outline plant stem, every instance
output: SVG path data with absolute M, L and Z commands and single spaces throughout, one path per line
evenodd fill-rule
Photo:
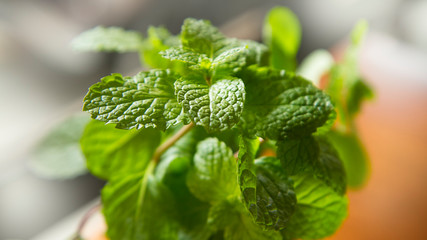
M 154 171 L 156 166 L 159 162 L 162 154 L 168 149 L 172 146 L 183 136 L 191 130 L 194 126 L 195 125 L 191 122 L 190 124 L 184 126 L 174 135 L 170 138 L 168 139 L 156 149 L 150 162 L 146 170 L 143 178 L 141 184 L 139 192 L 137 209 L 136 212 L 136 219 L 139 219 L 141 210 L 141 208 L 143 205 L 145 197 L 147 190 L 148 178 L 151 177 Z
M 173 145 L 183 136 L 187 133 L 194 127 L 194 123 L 191 122 L 190 124 L 184 126 L 174 135 L 170 138 L 168 139 L 162 144 L 158 147 L 153 155 L 152 160 L 155 164 L 156 165 L 159 163 L 161 155 L 168 149 Z

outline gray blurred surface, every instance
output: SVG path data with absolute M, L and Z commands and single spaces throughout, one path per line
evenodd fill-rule
M 302 46 L 299 55 L 300 60 L 312 50 L 319 48 L 328 48 L 344 38 L 358 19 L 365 18 L 369 21 L 372 29 L 392 36 L 418 51 L 427 52 L 427 2 L 422 0 L 302 0 L 296 1 L 286 0 L 220 0 L 216 1 L 198 0 L 0 0 L 0 102 L 1 106 L 0 121 L 0 239 L 11 238 L 28 239 L 98 195 L 103 183 L 89 176 L 85 176 L 72 180 L 57 182 L 39 179 L 32 175 L 26 167 L 26 157 L 31 147 L 53 124 L 73 112 L 80 110 L 80 102 L 88 87 L 102 77 L 113 72 L 130 73 L 139 69 L 138 57 L 134 54 L 105 54 L 77 53 L 70 50 L 69 41 L 80 32 L 97 25 L 115 25 L 144 32 L 149 25 L 164 25 L 177 34 L 183 19 L 189 17 L 209 19 L 229 35 L 260 40 L 263 15 L 274 5 L 286 5 L 296 12 L 302 24 L 303 32 Z

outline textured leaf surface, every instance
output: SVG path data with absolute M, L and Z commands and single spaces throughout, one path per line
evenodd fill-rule
M 356 134 L 350 134 L 340 133 L 335 131 L 331 131 L 327 136 L 327 137 L 331 142 L 336 149 L 343 163 L 347 176 L 347 183 L 349 187 L 354 188 L 359 188 L 363 186 L 366 182 L 368 178 L 370 169 L 368 156 L 364 148 Z
M 237 47 L 225 51 L 220 54 L 216 57 L 215 58 L 212 63 L 212 68 L 216 73 L 217 74 L 222 74 L 231 72 L 232 73 L 239 72 L 246 63 L 246 58 L 249 54 L 248 48 L 244 47 Z
M 274 231 L 270 230 L 263 230 L 260 226 L 255 224 L 249 215 L 245 213 L 241 213 L 240 217 L 236 223 L 226 228 L 224 232 L 224 240 L 240 240 L 244 239 L 251 240 L 281 240 L 282 238 L 279 232 Z
M 274 68 L 279 69 L 295 70 L 296 64 L 296 60 L 295 58 L 300 44 L 301 34 L 301 28 L 298 19 L 290 9 L 283 7 L 275 7 L 270 11 L 265 20 L 263 31 L 264 42 L 271 48 L 271 64 Z
M 263 44 L 250 40 L 244 40 L 232 38 L 229 38 L 222 40 L 223 44 L 222 48 L 215 53 L 215 57 L 220 55 L 227 51 L 238 48 L 245 48 L 245 53 L 244 51 L 246 66 L 255 64 L 260 66 L 264 66 L 268 65 L 269 61 L 269 49 Z
M 295 209 L 296 201 L 296 197 L 293 188 L 292 183 L 284 173 L 280 165 L 278 166 L 271 162 L 278 160 L 271 157 L 257 161 L 257 177 L 256 196 L 257 214 L 255 220 L 255 222 L 263 226 L 264 229 L 280 230 L 285 228 Z
M 256 197 L 256 190 L 257 182 L 256 169 L 254 163 L 255 155 L 259 147 L 259 139 L 252 139 L 241 137 L 239 145 L 238 164 L 238 181 L 239 185 L 242 195 L 242 200 L 246 207 L 249 211 L 252 216 L 257 216 Z
M 161 240 L 171 240 L 178 239 L 177 234 L 176 224 L 167 217 L 173 210 L 174 203 L 172 195 L 164 185 L 153 177 L 148 177 L 145 195 L 141 195 L 143 180 L 142 175 L 124 175 L 109 182 L 102 191 L 103 212 L 108 226 L 107 236 L 112 240 L 158 239 Z
M 265 137 L 276 140 L 279 139 L 298 138 L 309 135 L 328 120 L 329 115 L 334 109 L 329 97 L 306 80 L 300 77 L 284 71 L 274 70 L 267 68 L 249 68 L 244 77 L 245 81 L 246 91 L 252 94 L 247 96 L 243 118 L 247 125 L 246 128 L 254 128 L 257 132 L 258 136 Z
M 110 125 L 106 125 L 102 122 L 94 120 L 87 125 L 84 131 L 81 141 L 82 150 L 86 158 L 86 163 L 88 168 L 94 175 L 104 179 L 108 179 L 113 176 L 142 172 L 146 167 L 151 158 L 154 151 L 160 142 L 160 132 L 153 129 L 134 130 L 126 131 L 117 129 Z
M 319 137 L 307 137 L 302 139 L 292 140 L 278 141 L 277 146 L 278 146 L 277 153 L 278 158 L 280 159 L 283 167 L 289 175 L 295 175 L 304 172 L 314 175 L 317 178 L 321 180 L 328 186 L 335 190 L 339 194 L 343 195 L 346 190 L 346 174 L 342 163 L 336 151 L 330 143 L 326 139 Z
M 178 102 L 182 104 L 184 110 L 193 121 L 197 125 L 203 126 L 208 132 L 221 131 L 229 129 L 235 125 L 239 120 L 242 112 L 245 99 L 245 91 L 243 82 L 239 79 L 223 79 L 215 81 L 210 87 L 203 77 L 192 77 L 188 79 L 180 79 L 176 81 L 175 86 Z
M 38 175 L 45 178 L 56 179 L 63 179 L 72 178 L 83 174 L 87 172 L 87 170 L 83 154 L 80 148 L 80 139 L 86 124 L 90 121 L 90 117 L 86 114 L 76 114 L 65 120 L 50 130 L 50 131 L 37 145 L 30 155 L 30 169 Z
M 103 121 L 107 123 L 115 123 L 117 128 L 123 128 L 123 129 L 156 127 L 162 130 L 172 125 L 179 123 L 185 118 L 182 112 L 182 107 L 176 100 L 173 86 L 176 76 L 168 70 L 152 70 L 148 72 L 142 72 L 133 77 L 127 77 L 123 78 L 120 74 L 115 74 L 105 77 L 98 83 L 92 86 L 84 99 L 84 103 L 83 110 L 91 113 L 92 118 Z
M 307 175 L 301 175 L 293 177 L 295 184 L 295 190 L 297 197 L 297 202 L 296 211 L 289 222 L 288 227 L 281 232 L 285 239 L 320 239 L 332 235 L 340 226 L 347 215 L 347 209 L 348 201 L 345 196 L 341 196 L 320 181 L 313 178 Z
M 73 40 L 72 45 L 74 49 L 82 51 L 95 51 L 118 52 L 135 52 L 139 51 L 142 46 L 143 39 L 140 33 L 133 31 L 127 31 L 123 29 L 116 27 L 103 27 L 99 26 L 84 32 Z
M 234 195 L 238 195 L 237 174 L 237 165 L 233 153 L 229 147 L 224 143 L 215 138 L 208 138 L 199 143 L 197 147 L 197 150 L 194 156 L 194 166 L 187 176 L 187 184 L 193 194 L 201 200 L 208 202 L 217 202 Z
M 292 189 L 292 186 L 285 175 L 280 171 L 280 167 L 271 166 L 265 162 L 256 166 L 254 164 L 254 159 L 256 151 L 258 147 L 258 140 L 253 140 L 242 138 L 240 143 L 239 158 L 238 162 L 239 170 L 239 183 L 242 194 L 243 201 L 256 223 L 260 225 L 264 229 L 268 229 L 279 230 L 285 228 L 286 224 L 293 212 L 295 205 L 295 195 Z
M 170 48 L 162 52 L 161 53 L 164 58 L 171 60 L 175 60 L 192 65 L 200 64 L 204 61 L 209 63 L 209 59 L 205 54 L 201 54 L 190 50 L 191 49 L 187 49 L 180 47 L 176 47 L 174 48 Z
M 277 156 L 280 160 L 284 170 L 286 171 L 288 175 L 294 175 L 307 170 L 308 169 L 313 170 L 315 167 L 319 158 L 319 152 L 320 152 L 318 144 L 313 137 L 310 136 L 299 139 L 295 139 L 280 141 L 277 142 Z
M 191 18 L 187 18 L 184 22 L 182 27 L 181 34 L 181 39 L 183 47 L 191 48 L 196 52 L 200 53 L 205 54 L 209 57 L 213 57 L 214 53 L 218 50 L 224 45 L 222 41 L 226 37 L 215 27 L 211 25 L 209 21 L 203 20 L 198 20 Z

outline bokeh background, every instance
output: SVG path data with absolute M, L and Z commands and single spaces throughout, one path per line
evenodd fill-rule
M 330 49 L 338 58 L 345 46 L 348 35 L 356 21 L 364 17 L 370 24 L 370 31 L 361 50 L 360 65 L 362 73 L 377 92 L 376 100 L 365 105 L 359 120 L 360 133 L 372 161 L 370 182 L 362 189 L 349 192 L 350 202 L 349 216 L 340 230 L 331 239 L 357 240 L 382 239 L 427 239 L 427 9 L 426 0 L 202 0 L 0 0 L 0 239 L 31 239 L 55 228 L 61 220 L 64 231 L 73 231 L 77 225 L 76 221 L 63 222 L 71 216 L 77 219 L 82 216 L 78 209 L 95 199 L 104 183 L 88 175 L 69 180 L 57 181 L 48 180 L 37 177 L 27 167 L 28 155 L 34 145 L 55 123 L 80 110 L 80 103 L 88 87 L 104 76 L 114 72 L 132 73 L 140 69 L 138 57 L 134 54 L 98 54 L 73 52 L 70 46 L 72 38 L 87 29 L 99 25 L 109 26 L 113 25 L 145 32 L 149 25 L 164 25 L 176 34 L 184 18 L 191 17 L 208 19 L 230 36 L 261 40 L 261 28 L 265 13 L 273 6 L 283 5 L 292 9 L 300 19 L 303 31 L 302 44 L 298 55 L 299 61 L 312 51 L 319 48 Z

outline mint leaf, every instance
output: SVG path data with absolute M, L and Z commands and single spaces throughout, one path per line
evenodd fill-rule
M 144 187 L 143 176 L 140 174 L 136 175 L 125 175 L 115 178 L 106 185 L 102 191 L 103 212 L 108 226 L 107 236 L 112 240 L 158 239 L 161 240 L 169 240 L 178 239 L 177 232 L 177 225 L 167 216 L 174 211 L 174 204 L 173 197 L 168 189 L 162 183 L 158 181 L 152 176 L 148 176 L 145 194 L 140 194 Z
M 177 158 L 184 158 L 188 160 L 188 162 L 192 162 L 194 154 L 196 153 L 197 148 L 197 144 L 204 139 L 208 137 L 208 135 L 204 129 L 199 126 L 195 126 L 190 132 L 185 135 L 180 139 L 164 153 L 162 154 L 160 163 L 156 170 L 156 174 L 160 177 L 164 174 L 163 170 L 168 167 L 168 162 L 173 160 Z M 175 129 L 171 128 L 169 131 Z M 173 135 L 173 132 L 169 133 Z M 163 164 L 167 164 L 164 167 Z M 176 128 L 179 129 L 179 127 Z
M 245 89 L 242 80 L 234 78 L 214 80 L 211 86 L 202 76 L 188 76 L 180 79 L 175 82 L 175 88 L 178 101 L 183 106 L 184 110 L 193 121 L 197 125 L 203 126 L 209 132 L 221 131 L 232 128 L 239 120 L 242 112 L 245 99 Z
M 251 139 L 243 137 L 241 137 L 239 145 L 238 164 L 238 181 L 239 185 L 242 195 L 242 199 L 244 204 L 253 217 L 257 215 L 256 203 L 256 188 L 257 180 L 256 171 L 254 163 L 255 156 L 257 151 L 259 147 L 259 140 L 255 138 Z
M 277 142 L 277 156 L 280 160 L 284 170 L 287 174 L 292 176 L 305 171 L 309 168 L 312 172 L 316 166 L 319 159 L 320 151 L 319 146 L 317 142 L 312 136 L 308 136 L 303 138 L 286 140 Z
M 320 181 L 308 175 L 299 175 L 293 177 L 297 201 L 296 211 L 289 222 L 288 227 L 284 230 L 282 232 L 284 239 L 321 239 L 331 235 L 338 229 L 347 215 L 347 209 L 348 201 L 346 197 L 338 194 Z
M 349 94 L 348 92 L 347 106 L 350 117 L 354 118 L 356 114 L 360 111 L 362 102 L 366 100 L 370 100 L 374 98 L 374 92 L 372 88 L 364 81 L 360 79 L 358 79 L 350 89 Z
M 205 20 L 198 20 L 191 18 L 187 18 L 184 22 L 182 27 L 181 34 L 181 39 L 183 47 L 192 49 L 196 52 L 207 55 L 209 57 L 213 57 L 215 52 L 220 49 L 223 45 L 222 41 L 225 37 L 217 28 L 211 25 L 209 21 Z
M 359 188 L 363 186 L 366 182 L 368 178 L 370 166 L 369 165 L 369 160 L 366 151 L 357 135 L 353 133 L 341 133 L 336 131 L 332 131 L 327 134 L 327 139 L 331 142 L 336 149 L 343 163 L 347 177 L 347 183 L 349 187 L 355 188 Z
M 364 38 L 368 29 L 368 22 L 365 20 L 360 20 L 356 25 L 352 31 L 351 36 L 352 44 L 356 46 L 360 45 Z
M 179 146 L 175 146 L 168 151 L 168 156 L 164 158 L 157 168 L 156 175 L 168 188 L 172 193 L 174 198 L 179 205 L 175 208 L 176 214 L 172 214 L 179 226 L 179 239 L 194 239 L 207 240 L 211 234 L 213 230 L 207 223 L 209 209 L 210 205 L 207 203 L 201 201 L 192 195 L 186 184 L 186 178 L 191 166 L 190 165 L 191 159 L 196 146 L 197 140 L 199 137 L 197 129 L 192 129 L 197 131 L 191 132 L 179 141 L 178 140 Z
M 326 139 L 319 137 L 316 138 L 312 137 L 306 137 L 301 139 L 280 141 L 277 142 L 277 155 L 280 160 L 285 171 L 290 175 L 295 175 L 304 172 L 310 173 L 322 181 L 328 186 L 335 190 L 339 194 L 343 195 L 346 190 L 346 176 L 343 165 L 336 151 L 330 143 Z
M 319 159 L 314 170 L 316 177 L 320 179 L 327 185 L 339 194 L 344 195 L 346 191 L 346 184 L 347 186 L 346 177 L 346 173 L 343 164 L 340 159 L 337 152 L 333 146 L 324 138 L 319 138 L 318 136 L 317 140 L 320 150 Z
M 203 62 L 211 63 L 208 57 L 204 54 L 200 54 L 192 51 L 190 49 L 186 49 L 181 47 L 173 47 L 175 48 L 171 48 L 159 53 L 165 58 L 173 61 L 174 60 L 182 62 L 191 65 L 195 65 L 200 64 Z
M 182 121 L 186 121 L 181 106 L 176 100 L 174 93 L 173 85 L 176 78 L 175 74 L 168 70 L 152 70 L 148 72 L 141 72 L 133 77 L 123 77 L 119 74 L 113 74 L 104 78 L 98 83 L 90 87 L 88 94 L 85 96 L 83 110 L 91 113 L 92 118 L 103 121 L 107 123 L 115 123 L 117 128 L 123 129 L 156 127 L 163 130 Z
M 278 159 L 271 157 L 267 158 L 264 158 L 257 161 L 257 184 L 256 189 L 257 211 L 255 222 L 261 225 L 266 229 L 281 230 L 285 228 L 295 209 L 296 201 L 296 197 L 293 188 L 292 183 L 283 172 L 281 167 L 273 163 Z
M 246 57 L 249 53 L 246 47 L 237 47 L 235 48 L 229 49 L 225 51 L 224 51 L 216 57 L 215 58 L 212 63 L 212 67 L 213 71 L 217 74 L 231 73 L 235 73 L 239 71 L 245 66 L 246 62 Z
M 351 44 L 346 51 L 343 61 L 334 65 L 331 70 L 330 77 L 326 90 L 336 105 L 338 116 L 338 128 L 344 129 L 348 131 L 354 131 L 355 127 L 354 118 L 360 109 L 361 103 L 365 100 L 373 98 L 373 90 L 365 83 L 360 75 L 359 68 L 357 60 L 362 41 L 367 30 L 367 25 L 366 21 L 360 21 L 352 31 L 352 39 Z
M 236 161 L 230 148 L 228 148 L 224 142 L 220 142 L 217 138 L 207 138 L 199 143 L 197 146 L 197 150 L 194 156 L 194 165 L 188 174 L 187 179 L 187 185 L 193 194 L 201 200 L 212 203 L 217 202 L 237 194 L 237 170 Z
M 181 45 L 179 37 L 172 35 L 166 28 L 160 27 L 151 27 L 147 31 L 148 35 L 144 42 L 141 54 L 141 62 L 145 63 L 149 66 L 153 68 L 158 68 L 162 69 L 167 68 L 173 68 L 173 64 L 168 60 L 163 58 L 160 54 L 160 52 L 172 47 L 177 47 Z
M 86 127 L 80 142 L 84 154 L 86 158 L 87 167 L 93 175 L 104 179 L 108 179 L 114 176 L 136 173 L 141 172 L 145 169 L 160 141 L 160 133 L 153 129 L 149 129 L 125 131 L 115 128 L 102 122 L 93 120 Z
M 54 179 L 66 179 L 76 177 L 80 175 L 85 174 L 87 170 L 83 154 L 80 148 L 79 141 L 85 126 L 90 120 L 89 116 L 86 114 L 74 114 L 51 129 L 48 134 L 42 138 L 31 152 L 29 165 L 31 170 L 38 175 L 45 178 Z
M 298 19 L 290 9 L 283 7 L 274 7 L 268 14 L 265 20 L 263 31 L 264 42 L 270 47 L 271 53 L 271 66 L 277 69 L 295 70 L 296 66 L 296 55 L 300 44 L 301 34 L 300 25 Z
M 215 227 L 215 231 L 219 231 L 215 239 L 233 240 L 248 239 L 277 239 L 277 240 L 281 239 L 279 232 L 268 230 L 270 231 L 263 230 L 260 226 L 255 224 L 247 212 L 244 208 L 239 200 L 235 199 L 229 199 L 217 203 L 210 208 L 208 220 L 209 225 Z
M 295 205 L 295 195 L 292 189 L 292 186 L 285 175 L 279 169 L 280 167 L 273 166 L 266 161 L 259 164 L 255 167 L 254 162 L 255 153 L 258 147 L 258 141 L 241 138 L 238 163 L 239 175 L 239 183 L 242 194 L 243 202 L 253 217 L 255 222 L 265 229 L 280 230 L 286 227 L 286 224 L 293 212 Z
M 225 228 L 224 235 L 224 240 L 240 240 L 244 239 L 269 240 L 281 240 L 282 238 L 279 232 L 274 231 L 270 230 L 264 230 L 258 225 L 254 223 L 250 216 L 246 213 L 241 213 L 237 222 Z
M 143 39 L 140 33 L 133 31 L 127 31 L 123 29 L 116 27 L 105 27 L 99 26 L 92 29 L 86 31 L 82 33 L 77 37 L 73 40 L 72 45 L 73 48 L 80 51 L 94 51 L 117 52 L 135 52 L 139 51 L 142 46 Z
M 247 70 L 242 78 L 245 82 L 246 91 L 250 93 L 247 97 L 243 114 L 243 118 L 246 124 L 246 128 L 255 129 L 258 136 L 265 137 L 275 140 L 282 139 L 299 138 L 303 136 L 307 136 L 314 132 L 328 120 L 329 114 L 335 110 L 329 97 L 306 80 L 289 72 L 275 70 L 268 68 L 251 68 Z
M 226 199 L 216 203 L 212 205 L 209 211 L 208 220 L 208 224 L 213 227 L 214 227 L 216 231 L 225 229 L 227 227 L 234 224 L 239 220 L 242 209 L 242 205 L 240 201 L 236 198 L 232 199 Z
M 320 86 L 320 81 L 323 75 L 327 73 L 331 68 L 334 64 L 334 60 L 332 55 L 326 50 L 322 49 L 318 49 L 309 54 L 301 63 L 298 68 L 297 73 L 306 79 L 310 80 L 315 86 Z
M 245 57 L 246 67 L 254 64 L 261 66 L 267 66 L 269 62 L 269 58 L 270 54 L 269 49 L 263 44 L 250 40 L 243 40 L 232 38 L 228 38 L 223 40 L 222 39 L 223 45 L 215 54 L 215 56 L 218 56 L 229 50 L 237 48 L 244 48 L 245 50 L 244 55 L 245 53 Z

